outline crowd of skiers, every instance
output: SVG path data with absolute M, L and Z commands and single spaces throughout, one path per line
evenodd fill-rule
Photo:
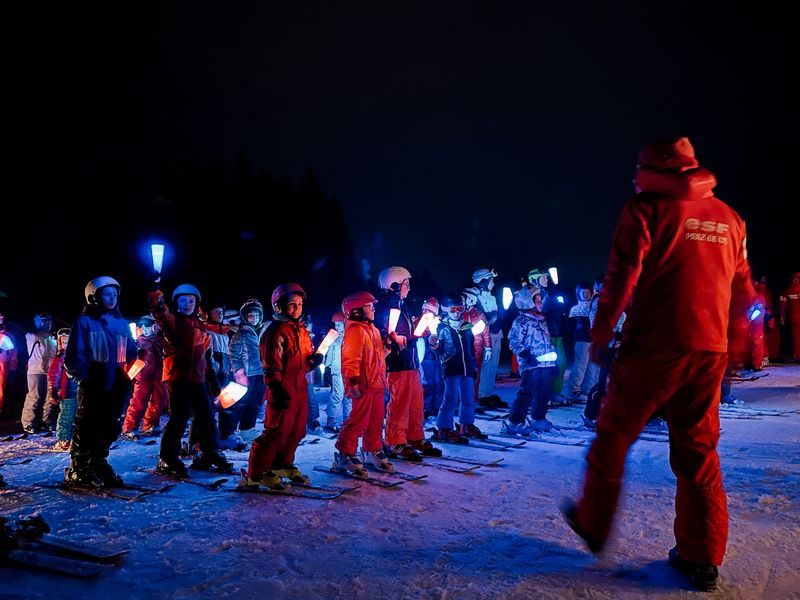
M 231 466 L 220 450 L 251 448 L 248 483 L 282 487 L 284 478 L 305 480 L 294 464 L 295 449 L 307 431 L 320 432 L 312 371 L 321 364 L 329 370 L 330 394 L 323 431 L 338 435 L 334 467 L 365 475 L 364 459 L 389 472 L 393 456 L 409 459 L 440 453 L 423 433 L 426 420 L 435 424 L 432 441 L 461 442 L 484 436 L 475 423 L 476 406 L 500 403 L 494 391 L 503 332 L 494 287 L 495 271 L 483 268 L 472 273 L 472 284 L 459 293 L 425 300 L 419 314 L 411 314 L 406 299 L 411 288 L 412 273 L 402 267 L 391 267 L 380 273 L 378 298 L 365 291 L 348 296 L 330 319 L 338 335 L 324 355 L 315 352 L 304 309 L 305 291 L 294 283 L 279 285 L 272 294 L 272 321 L 266 320 L 262 304 L 253 298 L 245 301 L 235 317 L 218 305 L 203 313 L 200 290 L 188 283 L 175 287 L 168 304 L 158 288 L 149 293 L 150 313 L 137 320 L 134 340 L 118 309 L 120 286 L 112 277 L 99 277 L 86 285 L 84 311 L 71 328 L 60 328 L 53 336 L 51 315 L 36 314 L 34 331 L 26 334 L 28 389 L 20 423 L 28 434 L 50 428 L 56 432 L 56 449 L 71 452 L 67 480 L 78 485 L 113 485 L 120 481 L 107 461 L 109 447 L 119 434 L 128 439 L 158 434 L 162 413 L 170 411 L 162 438 L 157 471 L 186 477 L 180 442 L 191 417 L 190 446 L 199 450 L 192 467 L 229 470 Z M 621 342 L 625 313 L 619 317 L 604 365 L 590 361 L 589 350 L 603 279 L 577 285 L 574 305 L 552 292 L 548 272 L 533 268 L 514 295 L 516 316 L 507 333 L 513 371 L 520 379 L 520 388 L 501 431 L 520 436 L 552 429 L 547 407 L 586 399 L 585 426 L 595 428 L 611 359 Z M 800 273 L 796 273 L 775 307 L 764 278 L 755 284 L 760 310 L 738 335 L 731 335 L 729 371 L 746 367 L 757 370 L 779 357 L 779 320 L 792 326 L 795 361 L 800 359 Z M 9 372 L 17 368 L 17 350 L 0 314 L 0 401 Z M 224 409 L 216 399 L 231 381 L 247 388 L 242 398 Z M 572 340 L 574 361 L 565 382 L 565 333 Z M 258 426 L 259 413 L 265 414 L 264 429 Z

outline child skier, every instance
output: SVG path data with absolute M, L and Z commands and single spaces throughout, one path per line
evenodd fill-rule
M 437 350 L 443 366 L 444 382 L 444 400 L 439 410 L 437 421 L 437 429 L 434 435 L 435 440 L 454 442 L 463 442 L 463 437 L 486 438 L 474 424 L 475 406 L 475 397 L 474 378 L 477 373 L 474 350 L 474 337 L 471 331 L 472 325 L 463 323 L 464 307 L 461 301 L 446 295 L 440 302 L 443 318 L 438 328 L 436 339 L 430 341 L 432 348 Z M 453 421 L 455 410 L 459 409 L 459 428 L 455 431 Z
M 207 470 L 215 468 L 228 473 L 233 467 L 219 450 L 217 430 L 213 415 L 212 402 L 206 380 L 210 340 L 203 323 L 199 320 L 198 312 L 201 295 L 196 286 L 189 284 L 181 284 L 175 288 L 172 294 L 172 303 L 176 312 L 171 311 L 164 301 L 163 294 L 158 288 L 149 293 L 150 311 L 164 335 L 164 358 L 163 379 L 169 400 L 170 417 L 164 429 L 156 471 L 162 474 L 185 477 L 189 474 L 180 459 L 181 440 L 190 416 L 193 416 L 189 440 L 200 444 L 201 453 L 191 464 L 193 469 Z
M 443 400 L 444 388 L 442 365 L 438 355 L 431 347 L 429 342 L 433 336 L 422 333 L 424 337 L 417 339 L 418 352 L 422 355 L 421 366 L 423 374 L 424 408 L 424 415 L 426 419 L 437 416 Z M 435 317 L 439 316 L 440 308 L 438 300 L 432 297 L 422 304 L 422 315 L 429 313 Z
M 528 435 L 533 431 L 542 432 L 551 430 L 553 425 L 546 417 L 553 379 L 557 372 L 555 361 L 545 361 L 539 358 L 553 351 L 540 291 L 536 286 L 527 286 L 516 292 L 514 300 L 520 314 L 514 319 L 509 335 L 509 345 L 512 352 L 517 356 L 522 380 L 518 393 L 513 403 L 509 419 L 503 421 L 502 428 L 503 433 Z M 532 403 L 530 425 L 525 425 L 525 414 Z
M 134 378 L 134 390 L 125 417 L 122 428 L 122 436 L 127 439 L 135 439 L 140 422 L 142 423 L 141 435 L 146 436 L 158 434 L 161 414 L 166 406 L 166 393 L 162 381 L 163 359 L 163 340 L 157 336 L 154 329 L 155 319 L 148 314 L 140 318 L 137 323 L 137 330 L 141 332 L 136 341 L 140 356 L 144 362 L 144 366 Z
M 595 381 L 589 381 L 585 377 L 589 363 L 589 351 L 591 339 L 590 334 L 590 302 L 592 298 L 592 291 L 589 283 L 581 282 L 576 287 L 576 294 L 577 304 L 570 309 L 569 316 L 569 322 L 573 333 L 574 343 L 574 360 L 567 383 L 567 390 L 564 396 L 566 400 L 573 401 L 577 399 L 582 395 L 587 395 Z
M 382 450 L 382 440 L 381 433 L 384 415 L 384 396 L 387 385 L 385 359 L 387 352 L 379 331 L 374 325 L 376 299 L 368 292 L 358 292 L 345 298 L 342 307 L 347 319 L 342 347 L 342 371 L 347 393 L 353 400 L 353 410 L 343 426 L 335 445 L 338 451 L 334 454 L 333 469 L 347 470 L 359 476 L 368 477 L 367 473 L 356 454 L 358 439 L 362 437 L 362 458 L 369 461 L 379 469 L 391 473 L 394 469 Z
M 64 362 L 67 373 L 78 383 L 76 415 L 70 453 L 70 466 L 65 471 L 65 484 L 81 487 L 101 488 L 105 486 L 120 486 L 124 483 L 107 461 L 110 446 L 120 433 L 119 418 L 126 400 L 130 395 L 130 380 L 124 370 L 126 363 L 136 359 L 137 351 L 126 320 L 122 318 L 117 307 L 120 290 L 120 284 L 112 277 L 104 276 L 92 280 L 85 287 L 86 307 L 71 329 L 71 341 L 65 349 Z
M 285 283 L 276 287 L 270 298 L 276 315 L 261 339 L 260 352 L 268 394 L 268 400 L 264 432 L 255 439 L 251 447 L 246 477 L 241 481 L 244 486 L 262 486 L 280 489 L 286 486 L 280 480 L 284 477 L 297 482 L 309 481 L 294 464 L 296 449 L 305 434 L 308 416 L 308 388 L 305 375 L 322 363 L 322 356 L 313 350 L 310 336 L 301 318 L 307 293 L 297 283 Z
M 342 374 L 342 351 L 343 335 L 345 331 L 345 314 L 337 310 L 332 317 L 332 322 L 339 335 L 329 348 L 324 360 L 325 367 L 331 369 L 331 388 L 329 401 L 326 410 L 327 417 L 326 424 L 323 429 L 330 433 L 338 433 L 349 416 L 352 409 L 352 399 L 345 395 Z
M 74 421 L 77 405 L 77 383 L 67 375 L 64 365 L 64 355 L 69 342 L 70 328 L 63 328 L 57 331 L 57 352 L 50 364 L 48 372 L 48 383 L 50 399 L 59 405 L 59 414 L 56 427 L 56 434 L 57 440 L 54 447 L 55 450 L 66 452 L 70 450 Z

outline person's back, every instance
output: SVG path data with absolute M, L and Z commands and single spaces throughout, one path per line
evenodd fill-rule
M 624 330 L 625 342 L 639 346 L 689 350 L 726 351 L 728 322 L 730 312 L 743 313 L 742 301 L 732 297 L 732 288 L 737 288 L 745 304 L 753 297 L 747 260 L 745 224 L 737 213 L 713 195 L 716 180 L 713 174 L 698 166 L 687 139 L 675 149 L 650 147 L 642 152 L 635 182 L 638 194 L 624 208 L 614 239 L 592 337 L 597 347 L 606 347 L 613 336 L 613 329 L 630 299 L 630 308 Z

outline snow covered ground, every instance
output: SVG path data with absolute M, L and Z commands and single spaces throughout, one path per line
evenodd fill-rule
M 364 598 L 678 598 L 691 593 L 683 579 L 666 566 L 666 551 L 674 544 L 671 530 L 675 481 L 667 461 L 667 443 L 639 440 L 631 451 L 622 508 L 615 537 L 603 559 L 591 557 L 561 519 L 556 505 L 565 496 L 574 496 L 581 479 L 585 447 L 530 443 L 523 449 L 500 452 L 447 446 L 446 453 L 474 458 L 505 458 L 498 468 L 481 468 L 471 476 L 401 463 L 402 471 L 429 474 L 428 479 L 386 490 L 366 485 L 333 501 L 209 491 L 189 484 L 134 502 L 69 494 L 56 490 L 14 491 L 36 482 L 60 480 L 69 457 L 48 451 L 53 440 L 0 442 L 0 470 L 9 485 L 0 497 L 0 514 L 14 517 L 40 511 L 58 536 L 132 550 L 120 563 L 90 581 L 0 566 L 0 598 Z M 720 450 L 731 518 L 730 537 L 719 598 L 800 598 L 800 414 L 789 415 L 723 419 Z M 754 408 L 800 409 L 800 366 L 770 367 L 768 378 L 735 384 L 734 393 Z M 155 467 L 157 447 L 120 441 L 110 460 L 129 482 L 155 482 L 155 477 L 135 471 L 135 466 Z M 313 466 L 329 464 L 333 441 L 300 447 L 297 462 L 321 484 L 350 485 L 356 482 L 310 471 Z M 550 418 L 559 425 L 578 421 L 579 408 L 551 410 Z M 499 393 L 510 402 L 517 386 L 504 384 Z M 490 433 L 499 430 L 499 421 L 477 423 Z M 34 461 L 24 465 L 7 465 L 35 453 Z M 247 454 L 228 454 L 244 467 Z

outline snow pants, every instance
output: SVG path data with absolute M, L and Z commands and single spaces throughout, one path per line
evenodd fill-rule
M 46 374 L 27 374 L 28 391 L 25 398 L 21 419 L 21 423 L 23 427 L 36 427 L 40 425 L 51 429 L 55 428 L 57 416 L 57 405 L 49 402 L 47 393 L 48 383 Z
M 531 407 L 531 417 L 534 421 L 546 418 L 552 385 L 552 379 L 557 375 L 557 366 L 539 367 L 525 370 L 521 374 L 521 385 L 511 407 L 510 418 L 511 423 L 519 424 L 524 422 L 529 407 Z
M 474 383 L 472 377 L 456 375 L 444 378 L 444 400 L 439 410 L 437 421 L 437 428 L 450 430 L 454 429 L 454 414 L 458 408 L 459 414 L 459 423 L 465 425 L 473 425 L 475 418 L 475 410 Z
M 345 396 L 343 380 L 341 373 L 331 373 L 331 388 L 329 400 L 326 410 L 327 419 L 326 425 L 330 427 L 341 427 L 351 414 L 353 403 L 351 399 Z
M 495 393 L 496 387 L 496 378 L 499 362 L 503 335 L 502 331 L 491 334 L 492 350 L 492 354 L 490 358 L 486 363 L 481 365 L 478 398 L 490 396 Z
M 134 389 L 125 417 L 122 428 L 123 433 L 134 431 L 139 427 L 140 421 L 143 429 L 155 428 L 159 425 L 160 418 L 166 406 L 166 391 L 162 382 L 153 380 L 145 381 L 136 380 Z
M 268 401 L 266 409 L 265 429 L 263 433 L 255 439 L 251 447 L 248 465 L 248 476 L 253 477 L 268 471 L 294 464 L 296 449 L 306 433 L 309 403 L 308 396 L 308 387 L 305 383 L 298 388 L 286 388 L 290 397 L 287 408 L 276 408 L 273 402 Z
M 574 360 L 567 383 L 567 393 L 574 395 L 580 393 L 588 393 L 594 382 L 589 386 L 585 387 L 587 370 L 590 360 L 590 342 L 575 342 L 574 347 Z
M 318 422 L 320 412 L 319 403 L 314 387 L 313 380 L 310 380 L 307 385 L 308 389 L 307 393 L 308 399 L 308 409 L 307 424 L 310 429 L 314 429 L 313 425 L 316 420 Z
M 598 419 L 597 435 L 587 454 L 587 465 L 582 496 L 579 501 L 576 517 L 578 525 L 598 540 L 605 540 L 609 536 L 621 489 L 627 452 L 653 413 L 663 407 L 670 434 L 670 465 L 677 478 L 674 530 L 679 555 L 687 561 L 703 564 L 720 565 L 725 551 L 728 527 L 727 510 L 718 454 L 720 389 L 727 362 L 727 354 L 704 351 L 675 351 L 635 348 L 624 346 L 611 368 L 608 392 Z
M 564 381 L 564 375 L 566 368 L 566 358 L 565 349 L 562 337 L 551 337 L 551 342 L 557 354 L 556 365 L 558 369 L 553 381 L 552 390 L 552 394 L 558 394 L 562 392 Z
M 419 441 L 424 439 L 423 422 L 423 391 L 418 371 L 416 370 L 388 372 L 388 379 L 390 399 L 387 407 L 386 428 L 385 438 L 388 445 L 392 446 L 406 443 L 412 441 Z
M 382 449 L 382 430 L 384 414 L 384 388 L 373 390 L 367 390 L 360 398 L 353 400 L 353 409 L 343 426 L 335 446 L 342 454 L 355 454 L 358 446 L 358 437 L 362 437 L 362 447 L 365 452 L 376 452 Z
M 165 386 L 169 400 L 170 417 L 164 429 L 161 441 L 159 456 L 170 464 L 178 461 L 182 437 L 190 417 L 193 417 L 189 435 L 190 444 L 199 443 L 202 452 L 213 452 L 219 449 L 217 427 L 215 422 L 211 398 L 206 383 L 183 381 L 165 381 Z
M 443 400 L 444 385 L 441 362 L 438 359 L 422 361 L 422 367 L 424 374 L 425 383 L 423 384 L 424 398 L 423 406 L 424 412 L 433 415 L 437 415 Z
M 77 402 L 70 454 L 72 469 L 82 470 L 106 463 L 110 447 L 120 434 L 120 417 L 125 402 L 130 396 L 131 383 L 120 367 L 117 372 L 110 389 L 106 389 L 104 384 L 106 379 L 105 365 L 93 363 L 86 378 L 78 385 Z M 91 373 L 96 369 L 97 373 Z

